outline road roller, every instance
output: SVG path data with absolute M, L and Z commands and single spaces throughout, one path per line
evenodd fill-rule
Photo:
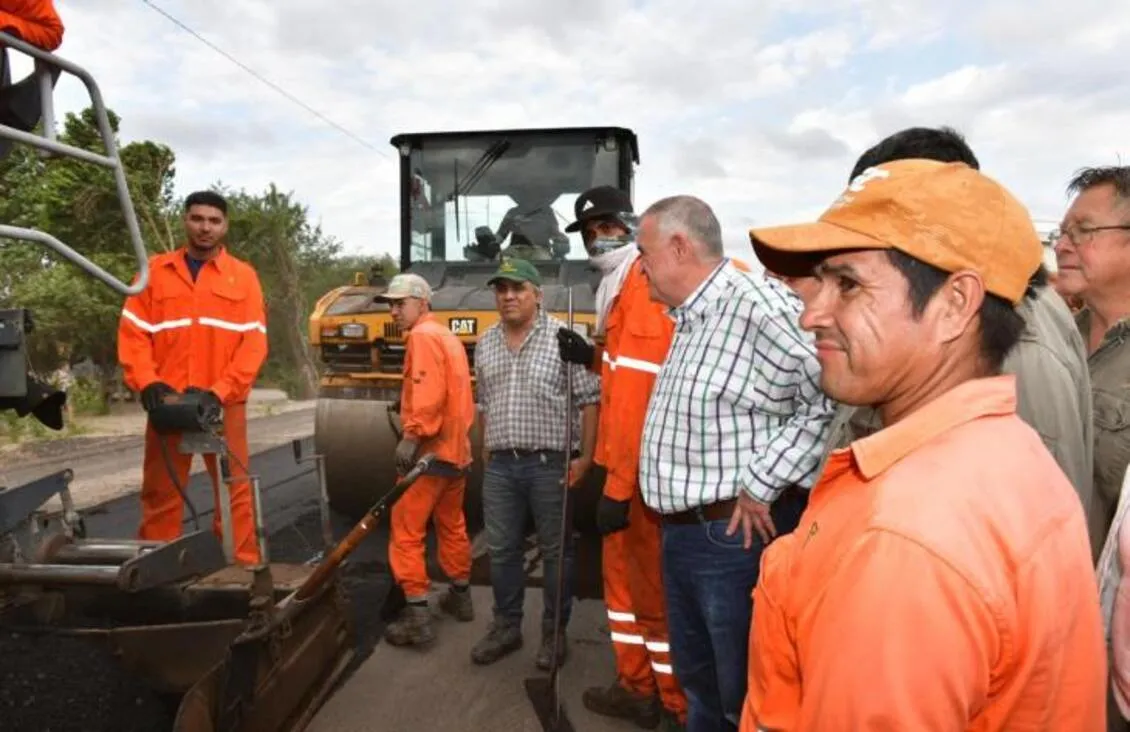
M 543 309 L 565 321 L 568 295 L 572 291 L 576 330 L 589 337 L 595 322 L 595 294 L 601 274 L 591 267 L 579 233 L 562 231 L 574 217 L 574 201 L 585 189 L 610 184 L 632 195 L 635 167 L 640 160 L 635 132 L 623 127 L 577 127 L 398 134 L 389 141 L 399 151 L 400 269 L 421 275 L 433 289 L 432 311 L 463 342 L 473 369 L 475 344 L 483 332 L 498 321 L 494 295 L 486 283 L 504 255 L 532 260 L 543 280 Z M 328 499 L 335 510 L 353 518 L 370 506 L 377 491 L 395 481 L 394 449 L 400 437 L 398 405 L 405 351 L 404 339 L 385 304 L 376 300 L 388 283 L 375 271 L 325 293 L 317 302 L 309 319 L 309 338 L 323 365 L 316 406 L 315 448 L 324 461 Z M 468 480 L 464 509 L 470 531 L 481 527 L 482 437 L 477 419 L 472 434 L 474 462 Z M 576 523 L 580 531 L 590 530 L 603 474 L 595 467 L 577 493 Z

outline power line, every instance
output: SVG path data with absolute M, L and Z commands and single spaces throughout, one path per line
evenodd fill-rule
M 387 158 L 388 153 L 365 140 L 321 113 L 254 70 L 201 35 L 183 22 L 149 0 L 140 0 L 145 4 L 194 37 L 214 50 L 258 80 L 355 141 Z

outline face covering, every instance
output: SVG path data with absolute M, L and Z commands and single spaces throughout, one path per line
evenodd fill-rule
M 592 253 L 591 256 L 595 259 L 632 243 L 633 239 L 630 235 L 620 237 L 599 237 L 593 240 L 591 247 Z

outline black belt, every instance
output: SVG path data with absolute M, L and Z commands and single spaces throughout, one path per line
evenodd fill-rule
M 514 459 L 520 459 L 526 457 L 542 455 L 551 456 L 563 456 L 565 451 L 558 449 L 530 449 L 508 448 L 489 450 L 490 457 L 510 457 Z M 572 457 L 579 457 L 579 451 L 574 451 Z
M 697 524 L 710 521 L 730 519 L 737 504 L 737 499 L 730 499 L 725 501 L 717 502 L 670 514 L 662 514 L 663 523 L 678 524 Z

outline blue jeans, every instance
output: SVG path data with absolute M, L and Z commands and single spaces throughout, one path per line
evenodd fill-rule
M 747 688 L 749 634 L 752 616 L 752 591 L 757 581 L 763 545 L 755 531 L 750 549 L 742 548 L 743 536 L 740 527 L 732 537 L 726 535 L 729 518 L 692 524 L 664 523 L 662 539 L 663 580 L 667 605 L 669 639 L 674 672 L 687 697 L 687 732 L 718 732 L 737 729 Z M 794 531 L 807 502 L 807 492 L 789 488 L 774 504 L 770 512 L 779 536 Z
M 528 509 L 532 511 L 544 569 L 542 631 L 552 631 L 556 592 L 561 521 L 564 504 L 563 485 L 565 462 L 564 452 L 529 453 L 517 456 L 507 451 L 495 451 L 485 467 L 482 492 L 485 530 L 491 559 L 491 581 L 494 598 L 494 615 L 496 622 L 519 627 L 522 621 L 525 588 L 524 543 Z M 564 596 L 562 600 L 562 628 L 566 627 L 571 611 L 573 591 L 573 547 L 571 523 L 566 535 Z

